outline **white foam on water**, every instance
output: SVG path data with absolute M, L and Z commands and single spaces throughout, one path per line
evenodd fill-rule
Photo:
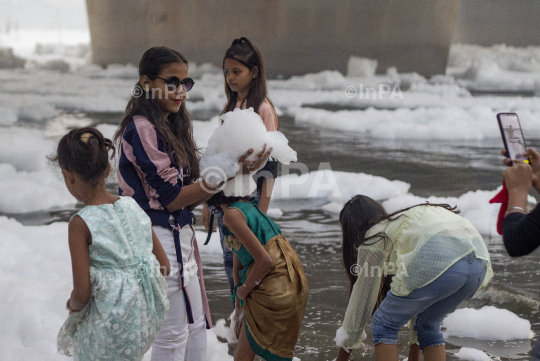
M 477 349 L 465 347 L 462 347 L 458 352 L 454 354 L 454 356 L 461 360 L 474 361 L 489 361 L 491 360 L 490 356 L 485 353 L 482 351 Z
M 198 244 L 200 254 L 211 255 L 222 255 L 223 252 L 221 246 L 220 240 L 219 231 L 213 232 L 210 240 L 208 244 L 204 245 L 207 238 L 208 233 L 205 231 L 195 231 L 196 237 Z
M 29 129 L 18 127 L 0 127 L 0 163 L 11 163 L 17 170 L 28 171 L 44 170 L 47 166 L 47 161 L 46 156 L 54 152 L 56 145 L 55 143 L 45 138 L 42 132 L 36 129 Z
M 356 194 L 363 194 L 375 199 L 386 199 L 407 193 L 411 185 L 401 181 L 391 181 L 385 178 L 363 173 L 358 173 L 335 171 L 327 169 L 323 169 L 299 175 L 295 174 L 287 174 L 276 178 L 272 195 L 272 199 L 321 198 L 328 200 L 328 202 L 341 202 L 343 203 Z
M 414 109 L 404 108 L 389 110 L 371 108 L 353 111 L 345 110 L 335 112 L 321 109 L 305 108 L 296 109 L 294 113 L 295 121 L 300 124 L 308 124 L 326 128 L 363 133 L 372 138 L 385 139 L 424 139 L 428 140 L 441 139 L 449 140 L 454 139 L 480 140 L 488 138 L 500 138 L 500 132 L 496 119 L 496 115 L 499 111 L 487 106 L 475 106 L 471 108 L 455 107 L 450 107 L 418 108 Z M 540 111 L 518 110 L 524 133 L 529 137 L 540 136 Z
M 194 138 L 196 143 L 199 148 L 203 148 L 203 152 L 208 145 L 208 141 L 216 129 L 219 127 L 220 123 L 219 117 L 215 115 L 211 120 L 207 121 L 198 121 L 196 120 L 192 121 L 193 125 L 193 132 Z
M 281 209 L 277 208 L 268 208 L 267 213 L 267 214 L 270 218 L 277 219 L 281 218 L 283 214 L 283 212 Z
M 15 214 L 33 212 L 58 207 L 74 206 L 76 202 L 75 198 L 69 193 L 61 179 L 61 175 L 48 169 L 41 170 L 32 172 L 18 171 L 10 164 L 0 164 L 0 213 Z
M 540 46 L 517 47 L 507 46 L 503 44 L 486 47 L 464 44 L 453 44 L 450 49 L 447 70 L 447 74 L 455 76 L 461 84 L 473 88 L 490 90 L 538 91 L 540 87 Z
M 236 323 L 236 310 L 234 310 L 228 318 L 230 322 L 229 326 L 226 325 L 226 319 L 218 319 L 215 324 L 214 329 L 216 335 L 222 339 L 226 339 L 229 344 L 236 344 L 238 341 L 234 332 L 235 327 Z
M 449 71 L 447 75 L 437 75 L 428 80 L 414 73 L 398 73 L 395 68 L 388 68 L 385 74 L 374 74 L 375 61 L 351 57 L 348 76 L 330 70 L 298 76 L 285 80 L 272 80 L 268 82 L 270 96 L 275 106 L 282 109 L 285 114 L 295 116 L 297 120 L 343 130 L 372 131 L 374 137 L 399 138 L 406 132 L 414 138 L 475 139 L 497 135 L 497 129 L 492 127 L 494 113 L 501 111 L 516 111 L 523 117 L 526 129 L 528 113 L 532 113 L 530 126 L 539 134 L 537 122 L 540 105 L 536 98 L 484 96 L 474 98 L 466 88 L 520 89 L 529 91 L 540 88 L 540 72 L 537 66 L 539 47 L 520 48 L 498 47 L 486 48 L 455 45 L 451 51 Z M 112 64 L 105 69 L 88 63 L 88 59 L 76 59 L 69 53 L 67 45 L 53 45 L 53 55 L 67 62 L 70 70 L 66 73 L 43 69 L 39 61 L 50 61 L 52 55 L 34 55 L 26 69 L 0 70 L 0 108 L 0 124 L 13 124 L 14 118 L 40 121 L 58 115 L 58 109 L 78 110 L 92 112 L 123 112 L 138 76 L 136 66 Z M 197 84 L 190 92 L 190 98 L 197 101 L 187 101 L 189 111 L 200 110 L 221 111 L 226 101 L 222 87 L 224 80 L 219 68 L 206 64 L 200 65 L 190 64 L 190 75 L 197 77 Z M 322 103 L 365 108 L 408 108 L 409 111 L 389 113 L 369 111 L 365 114 L 336 113 L 333 121 L 321 121 L 332 116 L 330 112 L 322 113 L 308 112 L 305 108 L 298 113 L 297 108 L 314 103 Z M 384 125 L 388 118 L 396 122 L 387 132 Z M 465 126 L 450 127 L 456 122 Z M 420 108 L 436 108 L 431 112 Z M 364 124 L 366 116 L 369 124 Z
M 338 214 L 349 199 L 358 194 L 365 195 L 381 203 L 388 213 L 426 202 L 438 204 L 442 203 L 458 207 L 461 216 L 470 221 L 477 230 L 483 235 L 498 235 L 496 225 L 500 204 L 490 204 L 489 201 L 500 191 L 501 187 L 490 191 L 484 190 L 470 191 L 458 197 L 438 197 L 432 196 L 425 198 L 409 193 L 410 184 L 397 180 L 391 181 L 386 178 L 362 173 L 355 173 L 326 170 L 319 170 L 301 175 L 289 174 L 277 177 L 272 195 L 272 199 L 324 199 L 328 202 L 320 208 L 329 213 Z M 536 200 L 530 195 L 528 201 L 532 204 L 536 204 Z
M 485 306 L 478 310 L 470 308 L 465 308 L 459 309 L 446 317 L 442 326 L 446 328 L 445 336 L 469 337 L 486 340 L 498 340 L 502 341 L 518 339 L 530 339 L 535 335 L 531 330 L 531 323 L 527 320 L 521 318 L 509 310 L 503 309 L 499 309 L 493 306 Z

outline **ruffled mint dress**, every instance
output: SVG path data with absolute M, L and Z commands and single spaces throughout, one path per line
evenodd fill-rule
M 159 263 L 153 253 L 151 220 L 131 197 L 121 197 L 116 203 L 93 206 L 87 206 L 77 213 L 84 221 L 92 234 L 92 243 L 89 247 L 91 298 L 85 308 L 70 315 L 59 332 L 57 340 L 58 351 L 63 355 L 72 356 L 77 360 L 124 361 L 141 360 L 153 342 L 166 316 L 169 306 L 166 282 L 159 269 Z

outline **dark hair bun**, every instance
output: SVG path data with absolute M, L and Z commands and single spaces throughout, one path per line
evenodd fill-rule
M 84 182 L 91 182 L 97 180 L 105 175 L 109 161 L 109 151 L 112 150 L 111 160 L 113 158 L 115 149 L 111 140 L 104 138 L 101 132 L 94 128 L 86 127 L 87 128 L 74 129 L 64 136 L 60 141 L 57 150 L 57 155 L 52 160 L 58 162 L 61 168 L 74 172 L 80 176 Z

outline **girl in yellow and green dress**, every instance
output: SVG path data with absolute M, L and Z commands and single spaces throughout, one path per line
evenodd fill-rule
M 233 296 L 236 305 L 238 345 L 235 354 L 235 360 L 253 360 L 257 354 L 268 361 L 283 361 L 292 359 L 307 301 L 308 291 L 307 279 L 297 255 L 288 242 L 283 236 L 279 227 L 265 214 L 245 198 L 232 196 L 227 198 L 222 191 L 214 195 L 208 202 L 209 206 L 220 207 L 225 212 L 223 220 L 227 247 L 234 252 L 234 260 L 233 273 L 235 286 Z

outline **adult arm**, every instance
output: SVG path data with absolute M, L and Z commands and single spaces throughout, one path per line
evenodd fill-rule
M 68 237 L 72 263 L 73 283 L 73 290 L 69 302 L 69 306 L 72 311 L 78 311 L 84 308 L 91 298 L 91 293 L 89 261 L 89 244 L 91 241 L 91 234 L 85 222 L 81 217 L 77 216 L 70 221 L 68 228 Z
M 529 254 L 535 250 L 540 244 L 540 205 L 537 205 L 531 213 L 525 215 L 519 212 L 514 212 L 506 216 L 503 222 L 503 241 L 506 249 L 511 257 L 517 257 Z
M 237 297 L 244 301 L 251 291 L 266 277 L 272 266 L 272 260 L 257 238 L 250 229 L 242 212 L 234 208 L 229 208 L 225 213 L 223 219 L 224 224 L 238 239 L 254 259 L 254 265 L 252 271 L 244 282 L 242 286 L 237 289 Z
M 538 206 L 529 214 L 525 214 L 527 207 L 527 198 L 532 182 L 534 163 L 532 162 L 533 166 L 520 162 L 515 162 L 515 164 L 504 171 L 503 174 L 508 190 L 509 197 L 508 204 L 508 211 L 503 222 L 503 241 L 509 254 L 514 257 L 525 255 L 530 253 L 540 245 L 540 209 Z M 532 154 L 531 161 L 537 161 Z

